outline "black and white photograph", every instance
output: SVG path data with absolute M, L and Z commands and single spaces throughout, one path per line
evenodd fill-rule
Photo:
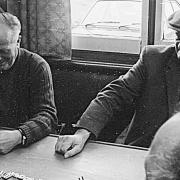
M 0 0 L 0 180 L 180 180 L 180 0 Z

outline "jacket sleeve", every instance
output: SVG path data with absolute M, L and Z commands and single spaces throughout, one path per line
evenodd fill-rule
M 147 74 L 146 67 L 144 62 L 145 48 L 141 54 L 140 58 L 134 66 L 123 76 L 121 76 L 117 79 L 113 81 L 104 88 L 98 93 L 96 98 L 92 101 L 86 110 L 81 117 L 77 124 L 78 129 L 79 128 L 83 128 L 88 130 L 92 133 L 97 137 L 101 130 L 106 124 L 106 123 L 112 119 L 113 114 L 114 110 L 117 110 L 122 108 L 124 104 L 133 104 L 135 99 L 140 95 L 143 89 L 146 77 L 146 72 Z
M 57 122 L 56 109 L 54 99 L 54 94 L 53 87 L 52 76 L 50 68 L 48 64 L 44 59 L 43 61 L 42 61 L 31 68 L 30 69 L 30 75 L 29 96 L 29 120 L 19 127 L 23 132 L 26 136 L 27 140 L 25 145 L 27 145 L 39 140 L 46 136 L 50 133 L 56 129 Z M 37 56 L 36 58 L 42 58 L 38 56 Z

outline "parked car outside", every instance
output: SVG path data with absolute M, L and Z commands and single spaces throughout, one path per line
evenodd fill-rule
M 92 36 L 109 36 L 113 38 L 126 37 L 141 38 L 141 24 L 142 0 L 99 0 L 95 2 L 95 3 L 79 25 L 72 28 L 72 34 L 78 34 Z M 174 32 L 167 27 L 167 20 L 168 16 L 180 8 L 180 0 L 164 0 L 165 9 L 163 15 L 163 39 L 174 39 Z

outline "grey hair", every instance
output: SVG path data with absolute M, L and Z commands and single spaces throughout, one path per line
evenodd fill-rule
M 18 18 L 15 16 L 7 12 L 2 12 L 4 13 L 0 13 L 0 22 L 4 23 L 5 24 L 9 27 L 9 29 L 16 32 L 20 32 L 21 30 L 21 24 Z

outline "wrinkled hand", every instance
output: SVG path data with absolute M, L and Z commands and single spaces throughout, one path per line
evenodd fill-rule
M 64 157 L 67 158 L 75 155 L 79 153 L 83 148 L 86 142 L 90 135 L 90 132 L 84 129 L 78 129 L 74 135 L 69 135 L 59 136 L 59 137 L 55 146 L 55 151 L 59 153 L 64 154 Z
M 12 150 L 14 147 L 21 143 L 21 137 L 22 139 L 21 135 L 22 136 L 20 132 L 17 130 L 12 130 L 14 131 L 8 130 L 0 130 L 0 154 L 5 154 Z

